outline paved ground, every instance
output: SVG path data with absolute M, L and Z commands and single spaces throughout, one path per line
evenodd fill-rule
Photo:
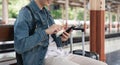
M 106 61 L 108 64 L 109 65 L 120 65 L 120 42 L 119 44 L 120 40 L 120 37 L 116 37 L 118 38 L 110 38 L 105 40 L 105 49 L 106 57 Z M 73 45 L 73 49 L 81 49 L 82 48 L 81 43 L 77 43 Z M 85 50 L 88 50 L 89 52 L 89 42 L 85 42 Z M 65 50 L 69 50 L 69 44 L 65 49 Z
M 105 61 L 109 64 L 107 65 L 120 65 L 120 50 L 116 51 L 115 51 L 111 53 L 106 54 L 107 61 Z
M 109 39 L 106 40 L 106 48 L 105 46 L 106 50 L 106 57 L 107 61 L 105 61 L 109 64 L 107 65 L 120 65 L 120 37 L 117 38 Z

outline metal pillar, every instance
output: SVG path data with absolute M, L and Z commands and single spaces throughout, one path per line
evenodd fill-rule
M 105 0 L 90 0 L 90 50 L 93 52 L 95 52 L 99 54 L 100 58 L 101 61 L 105 61 L 106 60 L 105 53 L 105 47 L 104 49 L 105 42 L 104 44 L 105 40 L 104 42 L 105 38 L 105 34 L 104 36 L 105 32 L 105 28 L 104 24 L 105 20 Z

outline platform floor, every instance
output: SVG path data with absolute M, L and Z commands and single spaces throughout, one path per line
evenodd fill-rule
M 106 63 L 107 61 L 108 65 L 120 65 L 120 37 L 112 39 L 108 39 L 106 42 L 106 48 L 105 46 L 106 50 L 106 60 L 107 58 Z
M 120 37 L 115 37 L 117 38 L 113 38 L 105 39 L 105 49 L 106 57 L 106 61 L 108 64 L 109 65 L 120 65 Z M 1 59 L 4 60 L 1 58 L 8 57 L 13 57 L 14 58 L 15 57 L 15 53 L 13 52 L 14 53 L 0 54 L 0 61 Z M 81 45 L 81 43 L 77 43 L 73 45 L 73 49 L 78 49 L 82 48 Z M 85 50 L 88 50 L 89 52 L 89 41 L 87 42 L 85 42 Z M 71 50 L 69 48 L 69 44 L 67 47 L 66 45 L 64 49 L 67 51 Z M 4 65 L 3 62 L 2 65 Z M 0 64 L 1 65 L 1 62 Z
M 105 39 L 105 49 L 106 57 L 106 61 L 108 65 L 120 65 L 120 37 L 115 37 L 117 38 L 113 38 Z M 73 50 L 78 49 L 82 49 L 81 43 L 77 43 L 73 45 Z M 85 50 L 89 51 L 89 42 L 85 42 Z M 65 50 L 71 50 L 69 48 L 69 44 L 68 46 L 66 46 Z

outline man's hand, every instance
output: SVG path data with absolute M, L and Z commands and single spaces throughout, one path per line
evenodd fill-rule
M 69 33 L 65 32 L 64 31 L 61 37 L 62 42 L 63 41 L 67 41 L 69 39 L 70 35 L 70 34 L 72 31 L 72 29 Z
M 54 24 L 47 29 L 44 31 L 48 34 L 55 34 L 59 31 L 62 30 L 62 26 L 55 24 Z

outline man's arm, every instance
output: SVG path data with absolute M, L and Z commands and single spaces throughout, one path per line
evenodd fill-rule
M 45 44 L 41 42 L 44 41 L 48 39 L 48 35 L 46 34 L 45 30 L 44 30 L 40 28 L 36 28 L 34 34 L 30 36 L 29 35 L 29 26 L 28 25 L 30 24 L 28 24 L 31 20 L 29 19 L 33 19 L 32 18 L 29 12 L 26 8 L 25 8 L 21 10 L 15 23 L 14 28 L 14 34 L 15 46 L 15 50 L 19 53 L 23 53 L 28 51 L 32 49 L 38 45 L 43 45 Z M 33 20 L 32 22 L 34 22 Z

